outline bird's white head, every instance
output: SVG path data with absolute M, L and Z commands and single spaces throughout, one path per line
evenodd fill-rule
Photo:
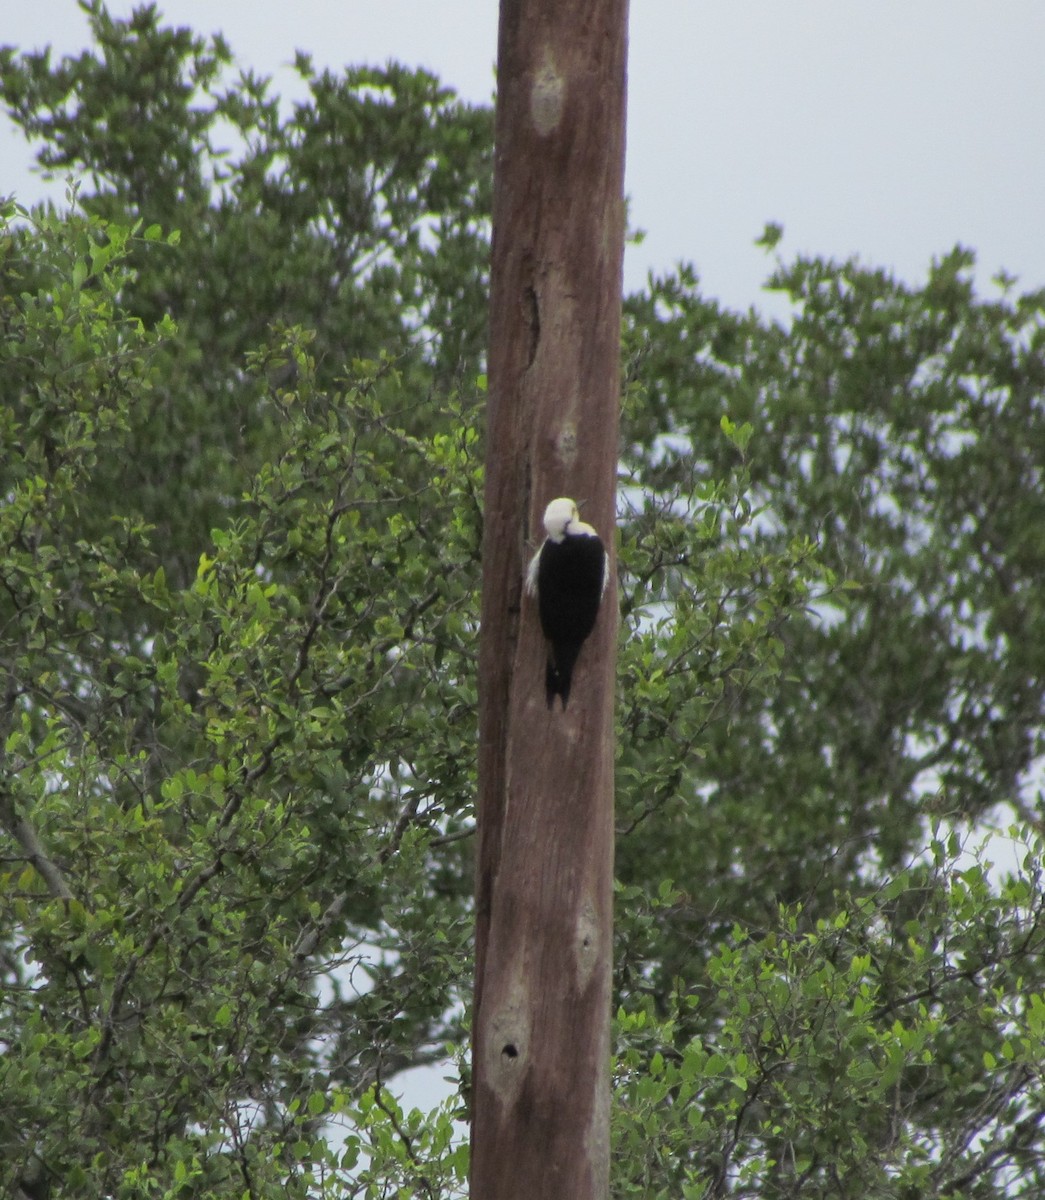
M 568 527 L 573 523 L 579 522 L 579 513 L 576 503 L 570 498 L 560 497 L 553 500 L 547 505 L 544 516 L 544 524 L 548 537 L 555 542 L 561 542 L 566 535 Z
M 561 497 L 553 500 L 547 506 L 544 516 L 544 524 L 549 540 L 560 544 L 566 536 L 597 536 L 596 531 L 592 526 L 580 520 L 577 504 L 570 498 Z

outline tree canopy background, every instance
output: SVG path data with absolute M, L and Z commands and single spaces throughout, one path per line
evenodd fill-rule
M 37 142 L 42 166 L 78 182 L 67 210 L 5 208 L 0 291 L 0 669 L 3 685 L 0 779 L 0 1178 L 5 1195 L 463 1195 L 474 773 L 485 301 L 492 121 L 428 75 L 395 67 L 320 73 L 298 55 L 309 96 L 284 117 L 266 82 L 238 68 L 223 40 L 166 27 L 152 8 L 119 22 L 91 3 L 94 46 L 72 60 L 3 50 L 0 81 L 9 114 Z M 1037 1197 L 1045 1185 L 1045 985 L 1040 796 L 1045 655 L 1045 295 L 973 290 L 970 252 L 957 248 L 915 286 L 853 262 L 777 259 L 770 284 L 790 300 L 789 323 L 723 310 L 685 267 L 626 300 L 619 543 L 622 599 L 618 719 L 615 1196 Z M 395 1097 L 397 1073 L 426 1061 L 462 1075 L 460 1096 L 433 1113 L 405 1112 Z M 1013 823 L 1002 864 L 977 851 L 987 830 Z

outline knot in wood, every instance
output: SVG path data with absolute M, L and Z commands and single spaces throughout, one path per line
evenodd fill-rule
M 545 136 L 555 130 L 561 119 L 564 105 L 565 82 L 549 55 L 545 60 L 535 73 L 531 89 L 530 105 L 531 117 L 538 134 Z
M 566 467 L 571 467 L 576 460 L 578 452 L 578 439 L 576 425 L 572 422 L 567 422 L 561 427 L 556 440 L 556 448 L 560 462 Z

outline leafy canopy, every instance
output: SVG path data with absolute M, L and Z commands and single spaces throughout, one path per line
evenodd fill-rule
M 468 1006 L 482 435 L 480 418 L 492 123 L 426 74 L 397 67 L 318 73 L 298 55 L 306 96 L 289 111 L 215 39 L 166 27 L 151 6 L 120 22 L 88 2 L 95 46 L 72 60 L 2 51 L 0 81 L 10 115 L 37 143 L 42 166 L 81 181 L 68 211 L 3 209 L 0 467 L 0 973 L 0 1176 L 5 1193 L 36 1195 L 462 1195 L 467 1167 L 458 1099 L 430 1113 L 404 1110 L 388 1088 L 407 1066 L 460 1060 Z M 614 1194 L 682 1196 L 1033 1196 L 1042 1192 L 1042 892 L 1037 834 L 1045 632 L 1042 295 L 977 296 L 960 249 L 912 287 L 854 262 L 779 261 L 773 281 L 792 301 L 788 326 L 720 309 L 685 268 L 627 299 L 619 552 L 622 588 L 618 721 L 617 1029 Z M 968 849 L 1001 813 L 1029 826 L 1001 871 Z

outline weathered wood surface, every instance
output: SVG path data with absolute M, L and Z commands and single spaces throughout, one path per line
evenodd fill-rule
M 502 0 L 500 17 L 482 623 L 480 662 L 479 836 L 477 850 L 477 960 L 474 1022 L 471 1196 L 476 1200 L 601 1200 L 608 1194 L 609 1054 L 613 838 L 613 703 L 615 656 L 614 516 L 618 430 L 627 2 L 619 0 Z M 544 691 L 545 652 L 535 603 L 521 593 L 525 568 L 542 535 L 540 519 L 548 500 L 572 495 L 611 552 L 610 581 L 596 628 L 582 650 L 567 711 L 546 708 Z

